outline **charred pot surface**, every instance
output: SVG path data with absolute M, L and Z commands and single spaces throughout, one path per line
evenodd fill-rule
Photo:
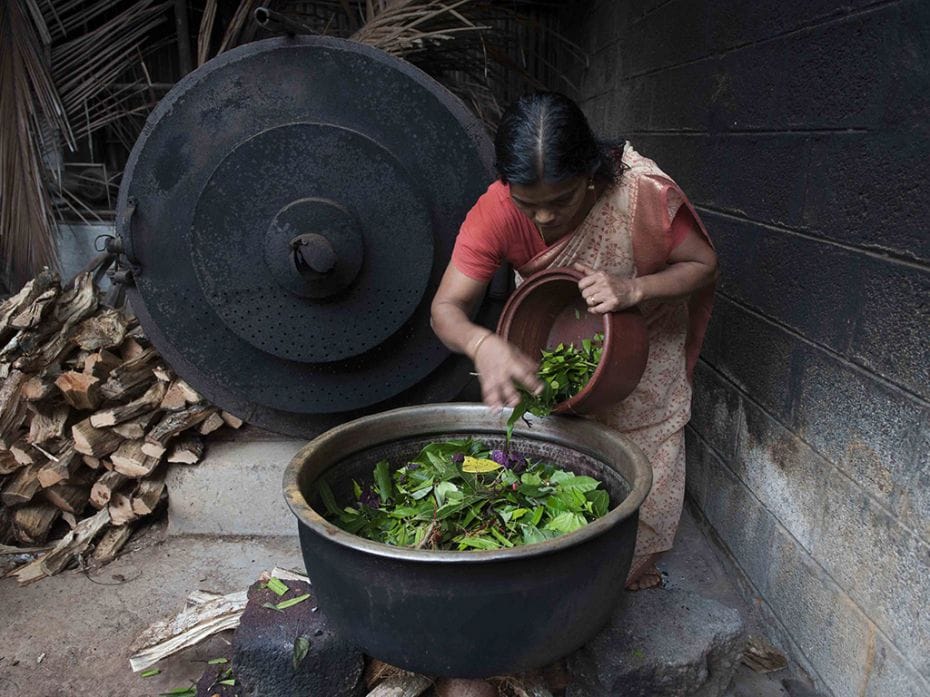
M 428 674 L 462 677 L 485 677 L 538 668 L 579 648 L 603 626 L 620 597 L 633 555 L 639 507 L 651 488 L 652 471 L 643 453 L 627 439 L 591 421 L 566 417 L 549 417 L 515 429 L 512 449 L 603 480 L 613 506 L 607 515 L 577 531 L 540 544 L 490 551 L 459 552 L 396 548 L 347 534 L 318 514 L 315 484 L 324 474 L 339 499 L 347 500 L 352 478 L 367 479 L 375 462 L 386 457 L 397 466 L 431 440 L 475 436 L 495 447 L 501 443 L 505 414 L 497 418 L 481 405 L 441 404 L 400 409 L 365 417 L 328 431 L 301 449 L 287 468 L 284 480 L 285 499 L 297 517 L 304 561 L 323 610 L 339 630 L 368 654 L 404 668 Z

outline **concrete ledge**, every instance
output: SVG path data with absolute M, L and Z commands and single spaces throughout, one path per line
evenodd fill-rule
M 167 480 L 169 496 L 169 535 L 204 535 L 297 536 L 297 520 L 287 507 L 283 498 L 282 479 L 285 467 L 306 441 L 268 434 L 257 430 L 226 441 L 211 442 L 204 460 L 196 466 L 174 465 L 169 469 Z

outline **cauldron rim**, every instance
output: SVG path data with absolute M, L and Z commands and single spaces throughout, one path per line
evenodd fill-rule
M 609 532 L 623 520 L 637 512 L 652 487 L 652 469 L 644 453 L 628 438 L 589 419 L 557 415 L 542 418 L 526 416 L 532 425 L 518 424 L 513 430 L 513 435 L 556 443 L 596 457 L 595 452 L 577 442 L 589 438 L 623 450 L 633 471 L 632 478 L 622 474 L 631 484 L 630 492 L 622 502 L 603 516 L 579 529 L 544 542 L 516 546 L 508 549 L 455 551 L 451 550 L 427 550 L 393 546 L 369 540 L 345 531 L 327 520 L 308 503 L 301 490 L 300 476 L 307 460 L 315 455 L 329 456 L 325 451 L 341 440 L 355 440 L 356 450 L 371 447 L 402 439 L 382 432 L 397 421 L 412 420 L 418 425 L 417 436 L 448 435 L 457 432 L 501 436 L 510 410 L 506 408 L 498 418 L 483 404 L 457 403 L 442 403 L 399 408 L 358 418 L 324 432 L 302 447 L 293 457 L 284 472 L 283 485 L 286 503 L 302 525 L 330 542 L 367 554 L 397 560 L 430 564 L 477 564 L 512 561 L 556 553 Z M 329 465 L 343 458 L 350 450 L 343 450 Z M 369 439 L 360 443 L 360 430 Z

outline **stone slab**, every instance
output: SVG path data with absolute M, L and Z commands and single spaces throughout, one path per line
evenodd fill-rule
M 588 644 L 570 658 L 568 665 L 574 680 L 566 692 L 567 697 L 721 697 L 729 686 L 745 645 L 746 629 L 739 612 L 694 592 L 670 589 L 657 589 L 627 595 L 625 603 L 618 608 L 607 627 Z
M 314 599 L 311 585 L 302 581 L 283 581 L 289 590 L 281 597 L 257 581 L 248 591 L 249 600 L 234 636 L 232 669 L 243 697 L 360 697 L 365 689 L 361 679 L 364 663 L 362 654 L 332 631 Z M 307 599 L 284 609 L 267 607 L 298 598 L 305 594 L 311 595 Z

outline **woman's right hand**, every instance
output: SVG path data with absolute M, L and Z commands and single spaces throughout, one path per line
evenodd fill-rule
M 489 407 L 499 409 L 505 406 L 514 407 L 520 402 L 520 394 L 517 389 L 518 384 L 536 395 L 543 389 L 543 385 L 537 375 L 538 365 L 516 347 L 497 334 L 490 334 L 480 342 L 472 358 L 481 384 L 483 401 Z

